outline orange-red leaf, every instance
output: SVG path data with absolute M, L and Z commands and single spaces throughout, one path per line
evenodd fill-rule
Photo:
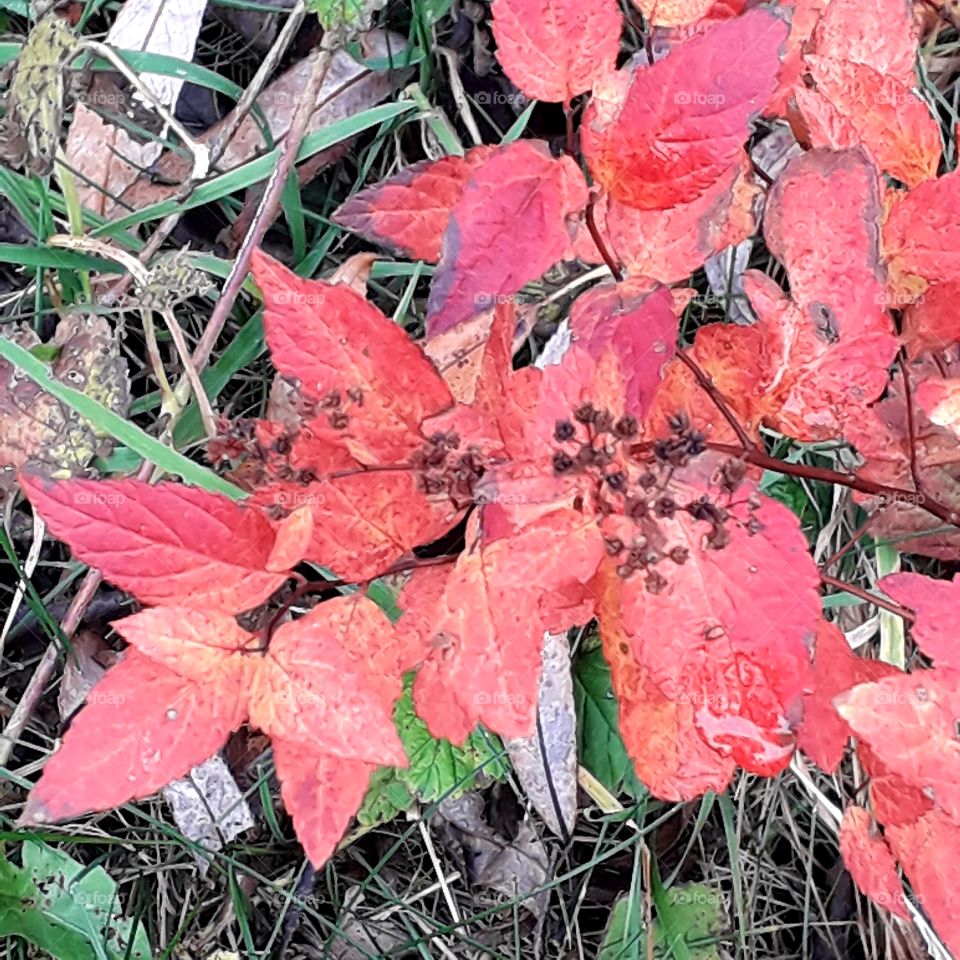
M 960 609 L 960 574 L 951 581 L 937 580 L 916 573 L 899 573 L 883 577 L 878 586 L 892 598 L 915 612 L 915 619 L 910 628 L 911 635 L 926 656 L 932 659 L 937 666 L 951 667 L 960 670 L 960 638 L 956 626 L 957 613 Z
M 838 836 L 841 854 L 846 867 L 860 891 L 876 904 L 905 920 L 909 919 L 902 886 L 896 868 L 894 857 L 883 838 L 875 828 L 870 814 L 863 807 L 849 806 L 844 813 Z
M 200 610 L 187 607 L 166 606 L 150 608 L 116 622 L 112 625 L 128 643 L 156 663 L 192 682 L 206 684 L 220 689 L 228 700 L 245 697 L 252 659 L 245 655 L 254 643 L 254 636 L 240 627 L 233 616 L 214 610 Z
M 616 201 L 641 209 L 664 209 L 694 200 L 729 170 L 749 133 L 751 121 L 763 110 L 773 90 L 779 65 L 779 49 L 788 31 L 785 23 L 767 11 L 758 9 L 721 23 L 691 41 L 675 46 L 663 61 L 614 74 L 597 89 L 585 113 L 581 133 L 583 148 L 593 175 Z
M 860 683 L 876 680 L 895 672 L 895 668 L 880 661 L 869 660 L 855 655 L 841 632 L 834 625 L 822 620 L 817 629 L 814 656 L 814 682 L 804 698 L 804 717 L 797 736 L 798 746 L 824 771 L 831 773 L 837 769 L 851 734 L 850 728 L 833 705 L 834 698 Z
M 835 706 L 859 738 L 866 742 L 879 761 L 908 783 L 922 790 L 953 819 L 960 819 L 960 746 L 956 738 L 957 724 L 960 719 L 960 673 L 945 667 L 886 678 L 878 682 L 859 685 L 835 699 Z
M 252 260 L 254 276 L 265 297 L 264 328 L 273 361 L 280 373 L 299 379 L 304 396 L 322 405 L 321 420 L 329 423 L 331 430 L 326 442 L 339 442 L 355 459 L 367 463 L 399 461 L 420 443 L 419 426 L 423 419 L 452 405 L 452 397 L 442 378 L 404 330 L 348 286 L 303 279 L 258 250 Z
M 936 931 L 953 954 L 960 953 L 960 827 L 940 811 L 933 810 L 917 821 L 903 825 L 887 827 L 885 835 L 890 846 L 911 882 L 919 902 L 932 921 Z
M 752 174 L 746 154 L 742 152 L 728 169 L 697 198 L 662 210 L 642 210 L 624 205 L 604 194 L 594 207 L 596 224 L 611 254 L 632 276 L 653 278 L 667 284 L 686 278 L 713 254 L 724 248 L 742 242 L 754 232 L 760 187 Z M 578 258 L 590 263 L 602 263 L 596 244 L 584 224 L 578 233 L 574 248 Z
M 723 493 L 710 479 L 717 462 L 705 459 L 673 472 L 670 497 L 679 505 L 703 501 L 728 513 L 724 525 L 730 540 L 720 549 L 712 548 L 709 538 L 713 523 L 682 510 L 642 528 L 647 540 L 662 554 L 679 547 L 687 551 L 682 563 L 664 557 L 656 568 L 664 580 L 652 591 L 640 575 L 626 576 L 622 588 L 622 620 L 633 654 L 643 671 L 670 701 L 687 697 L 694 708 L 694 723 L 708 745 L 750 771 L 769 776 L 784 768 L 793 753 L 795 729 L 802 719 L 803 697 L 811 682 L 810 652 L 820 615 L 819 577 L 796 517 L 782 505 L 761 496 L 752 510 L 747 506 L 751 484 L 745 480 L 733 497 Z M 627 519 L 613 514 L 604 521 L 604 533 L 629 545 L 638 532 Z
M 691 25 L 704 18 L 715 4 L 717 0 L 631 0 L 634 6 L 641 11 L 648 22 L 656 26 L 673 27 Z
M 611 679 L 619 706 L 619 729 L 638 776 L 655 796 L 672 801 L 687 800 L 711 790 L 721 793 L 729 784 L 737 767 L 732 758 L 717 751 L 706 743 L 695 725 L 695 705 L 684 692 L 669 698 L 654 681 L 632 651 L 632 635 L 624 627 L 622 585 L 610 560 L 601 566 L 594 584 L 598 594 L 598 614 L 604 654 L 611 668 Z
M 553 158 L 544 142 L 526 140 L 507 145 L 478 167 L 453 211 L 443 241 L 441 258 L 432 282 L 428 306 L 428 334 L 440 333 L 515 295 L 524 284 L 536 278 L 567 254 L 573 227 L 566 221 L 585 207 L 589 193 L 581 170 L 569 156 Z
M 181 484 L 165 482 L 152 485 L 137 480 L 45 482 L 39 478 L 24 476 L 21 481 L 25 492 L 54 535 L 69 545 L 77 558 L 101 571 L 106 579 L 148 604 L 179 603 L 201 608 L 213 607 L 232 612 L 253 608 L 277 590 L 288 576 L 287 572 L 267 572 L 276 537 L 273 527 L 258 509 L 242 506 L 226 497 Z
M 918 385 L 915 394 L 916 402 L 934 425 L 949 428 L 954 434 L 960 434 L 960 378 L 941 379 L 931 378 Z
M 273 738 L 274 758 L 284 806 L 292 818 L 297 835 L 308 857 L 315 867 L 319 867 L 331 856 L 363 799 L 376 765 L 313 752 L 300 743 Z
M 812 145 L 843 149 L 863 145 L 880 168 L 911 187 L 936 175 L 941 153 L 941 139 L 939 127 L 927 104 L 916 95 L 908 85 L 865 64 L 845 61 L 838 62 L 810 55 L 806 61 L 815 87 L 797 86 L 795 94 Z
M 495 0 L 492 7 L 493 17 L 492 29 L 497 45 L 497 58 L 507 76 L 530 98 L 564 103 L 591 89 L 598 78 L 615 67 L 619 47 L 622 19 L 618 4 L 613 0 L 594 0 L 586 4 L 579 0 Z
M 625 410 L 639 417 L 644 415 L 660 383 L 664 364 L 674 353 L 678 332 L 678 322 L 670 291 L 664 287 L 652 288 L 647 280 L 631 280 L 622 283 L 598 285 L 579 297 L 574 303 L 569 316 L 570 327 L 574 342 L 598 361 L 606 349 L 613 349 L 626 376 Z
M 136 651 L 128 651 L 122 662 L 113 667 L 88 695 L 87 705 L 73 721 L 63 743 L 46 764 L 42 776 L 30 794 L 20 822 L 37 824 L 70 819 L 92 811 L 105 810 L 152 794 L 216 752 L 232 732 L 245 720 L 245 698 L 235 695 L 231 687 L 190 681 Z
M 435 161 L 423 161 L 404 168 L 400 173 L 360 191 L 344 203 L 332 216 L 334 221 L 376 243 L 390 247 L 403 256 L 433 263 L 440 258 L 442 238 L 452 210 L 460 199 L 464 188 L 478 165 L 488 159 L 497 147 L 480 146 L 467 151 L 464 157 L 451 156 Z
M 412 468 L 393 471 L 360 471 L 307 484 L 278 483 L 259 488 L 252 497 L 256 503 L 287 509 L 307 507 L 312 513 L 311 538 L 301 558 L 327 566 L 343 579 L 361 581 L 383 572 L 394 562 L 417 546 L 437 539 L 457 522 L 458 512 L 445 494 L 431 497 L 424 493 Z
M 272 737 L 300 744 L 307 754 L 316 753 L 375 764 L 405 765 L 406 758 L 392 721 L 393 704 L 402 692 L 402 671 L 412 664 L 401 663 L 402 643 L 386 616 L 372 601 L 360 594 L 324 602 L 298 620 L 281 625 L 273 635 L 267 655 L 262 659 L 250 695 L 250 721 Z
M 945 350 L 960 341 L 960 311 L 956 310 L 960 298 L 960 282 L 955 282 L 932 283 L 915 299 L 905 297 L 898 301 L 902 307 L 902 337 L 910 357 L 915 358 L 924 353 Z
M 955 170 L 939 178 L 926 181 L 903 195 L 893 204 L 883 228 L 882 241 L 890 272 L 890 288 L 895 304 L 901 305 L 906 297 L 912 297 L 922 293 L 928 283 L 947 283 L 960 280 L 960 170 Z

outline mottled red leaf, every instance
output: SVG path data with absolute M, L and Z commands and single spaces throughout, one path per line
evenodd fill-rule
M 899 306 L 911 298 L 923 293 L 929 283 L 948 283 L 960 280 L 960 169 L 936 179 L 930 180 L 899 196 L 893 204 L 883 228 L 882 242 L 890 273 L 890 291 L 894 304 Z
M 467 151 L 463 157 L 451 156 L 435 161 L 423 161 L 406 167 L 399 173 L 360 191 L 344 203 L 331 217 L 335 222 L 375 243 L 392 248 L 402 256 L 434 263 L 440 258 L 442 240 L 451 212 L 459 200 L 465 186 L 477 167 L 496 151 L 496 147 L 480 146 Z
M 926 352 L 937 352 L 948 348 L 960 341 L 960 311 L 956 308 L 960 300 L 960 281 L 941 283 L 932 283 L 915 299 L 905 296 L 900 302 L 902 309 L 902 337 L 910 357 L 915 358 Z
M 412 664 L 401 663 L 402 644 L 385 615 L 371 600 L 359 594 L 326 601 L 298 620 L 281 625 L 273 635 L 267 655 L 262 659 L 250 693 L 250 721 L 272 737 L 300 744 L 308 754 L 322 754 L 365 763 L 403 765 L 407 762 L 392 720 L 393 703 L 402 693 L 402 671 Z
M 956 627 L 956 619 L 960 606 L 960 574 L 952 581 L 936 580 L 920 574 L 910 573 L 899 573 L 885 576 L 879 583 L 880 588 L 894 600 L 914 611 L 915 619 L 910 627 L 910 633 L 925 655 L 932 659 L 936 666 L 950 667 L 960 670 L 960 639 Z
M 877 758 L 866 743 L 861 741 L 857 744 L 856 755 L 869 779 L 869 796 L 871 809 L 875 817 L 886 827 L 911 823 L 919 819 L 935 807 L 933 803 L 921 790 L 890 770 Z
M 670 291 L 664 287 L 652 288 L 647 280 L 632 280 L 621 283 L 610 283 L 598 285 L 579 297 L 572 306 L 569 317 L 570 327 L 574 342 L 598 361 L 606 349 L 612 349 L 626 375 L 625 410 L 639 417 L 644 415 L 660 383 L 663 365 L 673 355 L 678 334 L 678 322 Z
M 622 581 L 616 574 L 614 562 L 608 560 L 600 568 L 595 584 L 598 595 L 598 614 L 604 654 L 610 666 L 613 689 L 618 699 L 620 733 L 640 779 L 655 796 L 672 801 L 686 800 L 711 790 L 721 793 L 729 784 L 737 767 L 734 760 L 705 743 L 694 722 L 696 708 L 691 698 L 683 692 L 670 699 L 653 680 L 632 651 L 632 632 L 624 626 Z
M 267 572 L 276 537 L 273 527 L 261 512 L 214 493 L 168 481 L 153 485 L 138 480 L 45 482 L 39 478 L 24 476 L 21 481 L 25 492 L 54 535 L 69 545 L 77 558 L 101 571 L 105 578 L 148 604 L 186 604 L 200 608 L 213 607 L 232 612 L 255 607 L 277 590 L 288 576 L 287 572 Z
M 152 794 L 219 750 L 229 734 L 245 721 L 246 702 L 230 684 L 203 684 L 190 681 L 136 651 L 129 651 L 122 662 L 113 667 L 89 694 L 86 707 L 75 717 L 61 746 L 46 763 L 42 776 L 31 792 L 20 822 L 38 824 L 70 819 L 92 811 L 108 809 Z
M 663 210 L 641 210 L 624 205 L 604 194 L 594 207 L 595 221 L 609 251 L 633 276 L 653 278 L 665 283 L 672 283 L 686 278 L 712 255 L 728 246 L 740 243 L 754 232 L 760 187 L 753 175 L 746 154 L 742 154 L 714 183 L 695 199 Z M 574 250 L 578 258 L 590 263 L 601 263 L 602 259 L 587 227 L 583 225 L 577 235 Z
M 957 739 L 957 725 L 960 720 L 960 672 L 945 668 L 889 677 L 875 683 L 862 684 L 836 698 L 834 703 L 857 737 L 866 742 L 877 759 L 894 773 L 921 790 L 952 818 L 960 819 L 960 744 Z
M 795 94 L 811 145 L 843 149 L 863 145 L 880 168 L 909 186 L 914 186 L 936 175 L 941 153 L 941 139 L 939 127 L 927 104 L 914 93 L 910 86 L 865 64 L 807 56 L 806 62 L 814 87 L 797 86 Z
M 589 4 L 576 0 L 495 0 L 492 7 L 493 17 L 492 27 L 497 46 L 497 58 L 504 71 L 517 87 L 532 99 L 565 102 L 591 89 L 598 78 L 615 67 L 619 47 L 622 19 L 618 4 L 613 0 L 593 0 Z
M 439 412 L 453 404 L 449 389 L 428 359 L 400 327 L 348 286 L 303 279 L 258 250 L 252 260 L 254 276 L 265 297 L 264 328 L 273 361 L 279 372 L 299 380 L 304 396 L 321 404 L 320 420 L 329 422 L 328 443 L 336 439 L 357 460 L 364 463 L 399 462 L 420 443 L 419 425 L 425 417 Z
M 896 671 L 894 667 L 880 661 L 870 660 L 855 655 L 841 632 L 832 624 L 822 620 L 817 628 L 814 655 L 814 677 L 812 686 L 805 695 L 803 721 L 797 733 L 797 745 L 824 771 L 832 774 L 838 767 L 851 734 L 850 728 L 833 705 L 834 698 L 858 684 L 879 679 Z
M 887 827 L 885 835 L 890 847 L 900 862 L 925 912 L 931 919 L 935 929 L 952 953 L 960 953 L 960 827 L 940 811 L 934 810 L 919 820 L 908 824 Z
M 588 192 L 581 170 L 569 156 L 553 158 L 545 143 L 526 140 L 506 146 L 477 168 L 453 211 L 443 241 L 441 258 L 432 282 L 428 306 L 428 335 L 440 333 L 515 295 L 524 284 L 536 278 L 567 254 L 574 228 L 567 222 L 587 204 Z
M 908 921 L 909 915 L 905 906 L 905 898 L 893 855 L 880 833 L 876 830 L 869 812 L 861 807 L 849 806 L 844 812 L 838 835 L 840 849 L 844 864 L 860 891 L 880 907 Z
M 273 738 L 274 759 L 284 806 L 293 820 L 294 828 L 308 858 L 317 867 L 323 864 L 335 851 L 353 816 L 361 804 L 368 787 L 370 776 L 376 769 L 376 765 L 315 752 L 301 743 Z
M 641 209 L 664 209 L 693 200 L 713 185 L 731 167 L 749 134 L 751 122 L 764 108 L 773 91 L 779 64 L 779 49 L 787 34 L 787 25 L 767 11 L 758 9 L 721 23 L 691 41 L 675 46 L 666 58 L 650 66 L 638 66 L 630 73 L 622 70 L 597 87 L 585 113 L 581 133 L 583 149 L 593 175 L 616 201 Z
M 457 522 L 459 513 L 446 495 L 428 496 L 421 488 L 417 474 L 411 468 L 391 471 L 345 471 L 345 475 L 303 485 L 288 483 L 271 484 L 256 491 L 251 499 L 264 506 L 274 505 L 281 510 L 308 507 L 312 515 L 312 537 L 301 558 L 326 566 L 346 580 L 362 581 L 384 572 L 391 564 L 416 546 L 438 538 Z

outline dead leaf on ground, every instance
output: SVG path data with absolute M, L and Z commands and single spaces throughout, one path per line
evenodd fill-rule
M 544 637 L 543 664 L 540 681 L 538 711 L 538 731 L 531 738 L 503 739 L 514 769 L 531 803 L 554 834 L 564 839 L 568 838 L 573 829 L 577 813 L 577 730 L 569 645 L 565 635 L 546 633 Z
M 109 452 L 111 442 L 80 415 L 48 393 L 8 362 L 0 359 L 0 500 L 15 486 L 17 470 L 26 466 L 47 477 L 63 478 L 83 474 L 92 457 Z M 51 343 L 42 345 L 31 329 L 22 325 L 4 335 L 27 349 L 52 347 L 58 352 L 50 368 L 54 379 L 82 392 L 117 413 L 125 415 L 129 402 L 129 385 L 126 361 L 122 357 L 114 333 L 106 320 L 92 315 L 75 314 L 60 320 Z
M 470 792 L 455 800 L 446 799 L 439 806 L 437 815 L 443 825 L 446 841 L 462 856 L 470 885 L 489 887 L 511 898 L 531 893 L 521 904 L 535 916 L 540 917 L 545 909 L 549 893 L 541 889 L 549 880 L 551 873 L 546 850 L 529 821 L 521 822 L 516 839 L 511 841 L 494 830 L 485 817 L 484 800 L 478 792 Z

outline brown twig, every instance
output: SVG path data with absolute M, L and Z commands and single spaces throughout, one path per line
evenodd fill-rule
M 724 418 L 734 431 L 744 450 L 755 450 L 757 446 L 733 413 L 711 379 L 683 349 L 676 351 L 676 356 L 693 374 L 699 385 L 707 394 Z
M 327 74 L 337 41 L 333 31 L 325 34 L 319 48 L 311 54 L 313 61 L 307 82 L 282 145 L 277 165 L 270 178 L 251 226 L 238 252 L 233 266 L 193 356 L 195 366 L 203 366 L 211 354 L 239 293 L 246 279 L 252 254 L 273 222 L 280 207 L 281 195 L 288 176 L 294 166 L 297 155 L 324 80 Z
M 873 524 L 880 516 L 885 505 L 881 505 L 879 509 L 869 515 L 865 522 L 858 527 L 847 542 L 820 564 L 823 570 L 827 570 L 845 556 L 862 538 Z
M 850 594 L 899 616 L 909 623 L 913 622 L 915 618 L 914 613 L 907 608 L 885 597 L 873 594 L 858 585 L 852 584 L 826 574 L 821 574 L 820 578 L 823 584 L 830 586 Z
M 619 282 L 623 280 L 623 273 L 622 268 L 611 254 L 597 226 L 594 215 L 594 208 L 596 197 L 591 197 L 585 212 L 585 221 L 589 232 L 603 260 L 606 264 L 615 280 Z

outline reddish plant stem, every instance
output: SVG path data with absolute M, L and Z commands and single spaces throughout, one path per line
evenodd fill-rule
M 913 504 L 948 524 L 955 526 L 960 525 L 960 515 L 917 490 L 912 491 L 876 483 L 859 477 L 855 474 L 836 471 L 830 469 L 779 460 L 768 455 L 749 437 L 711 380 L 689 355 L 677 350 L 677 356 L 693 373 L 701 387 L 737 434 L 741 446 L 708 442 L 707 447 L 730 455 L 756 466 L 786 475 L 795 476 L 839 485 L 890 501 L 898 501 Z
M 786 475 L 840 485 L 873 496 L 884 498 L 887 502 L 892 501 L 912 503 L 946 523 L 955 526 L 960 525 L 960 515 L 939 503 L 924 497 L 919 497 L 912 491 L 877 483 L 861 478 L 854 474 L 798 463 L 792 463 L 774 458 L 757 449 L 746 450 L 734 445 L 708 442 L 706 447 L 743 460 L 752 465 Z
M 820 574 L 822 583 L 853 595 L 865 601 L 873 604 L 901 617 L 908 623 L 912 623 L 915 618 L 914 613 L 907 608 L 887 598 L 874 594 L 859 586 L 844 581 L 826 574 Z
M 756 445 L 727 404 L 715 386 L 712 380 L 684 350 L 678 350 L 675 355 L 693 374 L 699 385 L 707 394 L 736 434 L 744 450 L 758 449 Z
M 603 260 L 610 270 L 612 275 L 617 282 L 621 282 L 624 276 L 622 268 L 610 252 L 597 226 L 594 214 L 594 208 L 596 197 L 590 199 L 585 212 L 585 222 L 589 232 Z
M 572 158 L 576 159 L 577 155 L 577 141 L 572 108 L 569 97 L 564 103 L 563 107 L 565 116 L 566 128 L 566 153 Z
M 859 526 L 848 541 L 821 564 L 823 569 L 827 570 L 841 559 L 858 543 L 881 514 L 883 507 L 882 505 L 877 511 L 869 515 L 865 522 Z

